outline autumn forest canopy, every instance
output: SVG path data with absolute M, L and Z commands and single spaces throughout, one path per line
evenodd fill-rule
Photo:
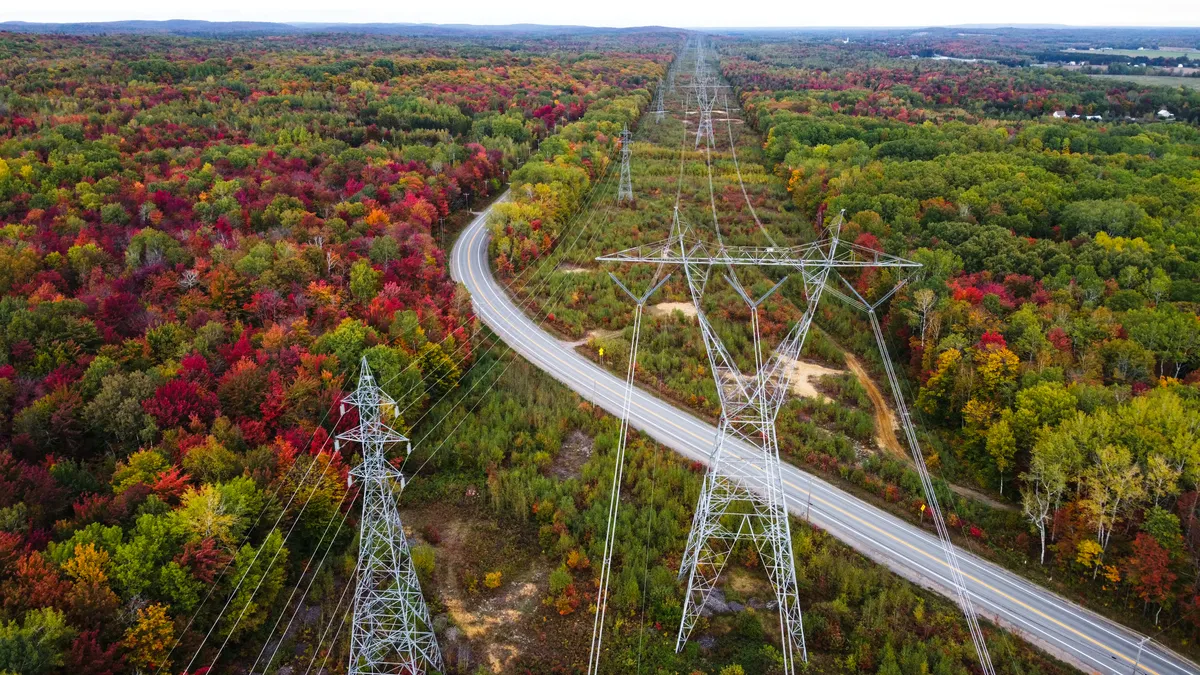
M 347 398 L 364 359 L 399 407 L 393 426 L 418 442 L 388 450 L 397 467 L 420 472 L 401 499 L 418 569 L 453 673 L 500 662 L 508 672 L 573 672 L 586 657 L 618 423 L 511 354 L 474 316 L 467 291 L 450 278 L 448 253 L 464 224 L 511 186 L 488 220 L 492 271 L 542 324 L 608 367 L 623 368 L 631 309 L 593 257 L 662 237 L 676 192 L 750 242 L 763 227 L 794 242 L 812 241 L 832 215 L 845 211 L 844 240 L 920 261 L 922 269 L 885 307 L 883 326 L 905 383 L 952 527 L 964 545 L 1076 600 L 1194 654 L 1200 624 L 1200 90 L 1163 50 L 1200 47 L 1200 31 L 957 31 L 733 34 L 708 37 L 729 100 L 714 177 L 679 169 L 683 121 L 653 122 L 652 101 L 663 91 L 669 112 L 687 109 L 682 89 L 666 89 L 689 34 L 678 30 L 323 32 L 127 33 L 0 31 L 0 673 L 251 672 L 346 665 L 346 647 L 321 632 L 338 621 L 357 549 L 357 488 L 346 481 L 358 450 L 332 440 L 359 421 Z M 705 639 L 673 652 L 682 592 L 675 577 L 704 469 L 638 436 L 631 444 L 614 579 L 612 666 L 643 658 L 669 672 L 776 672 L 774 609 L 757 601 L 764 572 L 755 552 L 737 550 L 727 599 L 743 608 L 705 619 Z M 822 531 L 793 529 L 806 626 L 818 672 L 957 675 L 974 671 L 970 640 L 953 605 L 865 561 Z M 880 440 L 886 407 L 868 393 L 883 371 L 863 316 L 824 304 L 804 358 L 840 372 L 816 383 L 819 395 L 789 402 L 778 422 L 784 458 L 923 526 L 925 499 L 912 466 Z M 643 386 L 703 416 L 713 416 L 718 401 L 696 325 L 679 311 L 650 315 L 639 373 Z M 992 627 L 988 634 L 1004 673 L 1066 673 L 1069 667 Z M 613 179 L 622 128 L 634 130 L 634 206 L 616 206 Z M 471 608 L 522 603 L 508 634 L 472 623 Z M 794 306 L 773 302 L 764 309 L 764 333 L 779 336 L 798 318 Z M 731 295 L 712 314 L 735 338 L 743 317 Z M 864 273 L 854 283 L 865 296 L 879 295 L 896 277 Z M 1064 54 L 1110 48 L 1085 71 Z M 677 280 L 664 293 L 686 300 Z

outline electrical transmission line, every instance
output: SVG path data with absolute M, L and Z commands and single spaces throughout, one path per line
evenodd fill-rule
M 243 578 L 239 580 L 232 593 L 229 600 L 227 600 L 218 617 L 213 623 L 213 627 L 209 629 L 209 630 L 201 644 L 196 650 L 192 657 L 192 661 L 189 662 L 188 668 L 190 671 L 191 664 L 195 659 L 199 657 L 200 652 L 203 648 L 205 642 L 207 642 L 207 638 L 211 636 L 211 634 L 215 628 L 220 622 L 221 619 L 224 615 L 225 610 L 228 609 L 229 605 L 233 598 L 233 595 L 236 595 L 247 575 L 243 574 Z M 298 496 L 301 491 L 301 489 L 307 481 L 313 467 L 316 466 L 316 462 L 309 464 L 309 471 L 305 472 L 305 474 L 300 480 L 300 484 L 296 486 L 296 487 L 291 496 L 286 502 L 290 505 L 293 500 Z M 580 214 L 588 212 L 587 205 L 591 203 L 602 190 L 602 186 L 601 188 L 594 189 L 589 197 L 585 203 L 585 207 L 572 219 L 573 221 L 578 218 Z M 392 379 L 398 377 L 408 370 L 411 369 L 413 365 L 417 363 L 415 360 L 414 362 L 410 363 L 408 367 L 392 376 Z M 211 665 L 215 665 L 228 640 L 222 644 L 221 649 L 217 651 L 217 656 L 213 660 Z M 301 601 L 297 606 L 297 610 L 298 612 L 299 606 L 303 604 L 303 597 L 306 597 L 310 588 L 311 590 L 312 582 L 311 577 L 309 583 L 309 588 L 305 590 L 304 596 L 302 596 Z M 456 365 L 461 364 L 462 362 L 467 356 L 466 350 L 463 350 L 460 348 L 462 355 L 456 363 Z M 482 327 L 477 327 L 468 340 L 472 339 L 483 331 Z M 257 667 L 258 663 L 262 656 L 265 651 L 266 647 L 264 645 L 264 651 L 260 651 L 259 659 L 256 659 L 255 664 L 251 667 L 251 672 L 253 672 L 253 669 Z M 196 613 L 188 623 L 188 627 L 190 627 L 199 613 L 202 607 L 197 607 Z M 210 598 L 212 592 L 216 587 L 215 583 L 210 589 L 209 594 L 201 604 L 203 606 Z M 224 577 L 224 573 L 232 566 L 232 559 L 219 574 Z M 490 352 L 497 342 L 496 340 L 493 340 L 485 352 L 485 353 Z M 267 567 L 269 569 L 273 566 L 278 556 L 274 556 L 270 562 L 268 562 Z M 543 267 L 548 263 L 550 259 L 547 259 L 536 268 L 540 272 Z M 548 277 L 544 277 L 541 282 L 537 284 L 538 289 L 548 281 Z M 279 520 L 283 517 L 283 513 L 287 511 L 285 506 L 284 512 L 281 512 L 276 520 L 275 526 L 278 526 Z M 263 516 L 267 511 L 265 507 L 259 514 L 258 520 L 256 520 L 256 524 Z M 579 237 L 579 233 L 577 233 L 575 239 L 568 248 L 573 248 Z M 521 273 L 518 277 L 522 276 L 528 272 L 531 272 L 535 268 L 528 268 Z M 258 558 L 258 554 L 261 553 L 261 549 L 256 552 L 254 560 L 251 562 L 251 566 Z M 556 295 L 561 294 L 564 290 L 562 286 L 553 294 Z M 182 635 L 175 643 L 172 648 L 173 651 L 177 647 L 179 642 L 182 638 Z M 251 593 L 251 597 L 258 592 L 258 587 L 257 585 Z M 285 545 L 287 540 L 290 536 L 291 530 L 288 530 L 288 536 L 284 536 Z M 589 216 L 588 220 L 583 229 L 586 230 L 588 224 L 590 224 L 591 219 Z M 268 661 L 269 664 L 274 658 L 274 651 Z M 321 421 L 318 425 L 319 426 L 323 425 L 325 418 L 323 417 Z M 293 467 L 289 469 L 289 475 L 290 475 L 295 466 L 294 464 Z M 340 423 L 340 418 L 339 421 L 333 425 L 336 428 Z M 249 537 L 249 533 L 247 533 L 246 537 L 243 541 L 247 541 Z M 346 590 L 348 590 L 352 584 L 346 584 Z M 391 382 L 391 378 L 389 381 L 384 383 L 383 386 L 387 386 L 387 384 Z M 345 415 L 345 409 L 343 405 L 342 410 L 342 414 Z M 609 179 L 607 180 L 611 180 L 612 173 L 608 173 Z M 561 264 L 561 258 L 558 263 L 554 263 L 556 268 L 558 264 Z M 344 522 L 345 517 L 346 513 L 343 513 L 342 521 Z M 342 524 L 343 523 L 339 523 L 338 530 L 340 531 Z M 395 407 L 393 402 L 392 407 L 393 412 L 395 411 Z M 277 496 L 280 488 L 276 488 L 276 494 Z M 322 562 L 318 564 L 318 569 L 323 563 L 323 559 Z M 290 628 L 291 622 L 293 621 L 289 620 L 288 624 Z M 277 628 L 279 623 L 277 620 L 275 628 Z M 411 393 L 413 389 L 411 387 L 408 393 Z M 445 398 L 445 393 L 439 401 Z M 331 411 L 331 410 L 326 412 L 326 417 Z M 279 645 L 277 642 L 276 646 L 276 650 L 278 649 Z M 592 237 L 594 238 L 596 232 L 593 232 Z M 256 529 L 256 526 L 249 529 L 252 530 Z M 314 492 L 310 491 L 310 498 L 313 493 Z M 509 284 L 515 283 L 515 279 Z M 339 445 L 336 440 L 335 441 L 335 445 Z M 315 578 L 315 570 L 312 576 Z M 414 404 L 410 402 L 409 407 Z M 332 539 L 329 545 L 332 546 Z M 327 548 L 326 556 L 329 552 Z M 443 343 L 444 341 L 449 338 L 444 338 Z M 307 505 L 307 500 L 305 500 L 305 504 Z M 295 619 L 294 613 L 292 619 Z M 394 417 L 398 417 L 398 415 L 394 415 Z M 339 612 L 340 610 L 340 602 L 339 604 Z M 274 634 L 274 630 L 272 630 L 272 634 Z M 358 495 L 355 495 L 356 500 Z M 329 524 L 332 525 L 332 520 Z M 312 665 L 310 662 L 310 669 Z M 417 385 L 414 385 L 414 389 Z M 431 404 L 431 410 L 433 407 Z M 347 512 L 349 508 L 349 504 L 347 510 Z M 303 512 L 303 506 L 301 510 Z M 306 566 L 306 572 L 308 571 Z M 287 631 L 285 628 L 285 634 Z M 322 644 L 324 641 L 322 638 Z M 580 234 L 582 231 L 580 229 Z M 441 447 L 439 444 L 439 449 Z M 399 411 L 402 413 L 403 411 Z M 405 457 L 410 455 L 411 453 Z M 340 387 L 340 380 L 339 385 Z M 315 431 L 314 436 L 315 438 Z M 290 605 L 290 598 L 289 603 Z M 336 642 L 336 635 L 335 640 Z M 336 539 L 336 533 L 335 536 Z M 294 597 L 294 591 L 293 594 Z
M 985 639 L 961 572 L 955 547 L 951 539 L 916 432 L 911 415 L 903 396 L 876 310 L 889 299 L 908 282 L 905 278 L 872 304 L 847 280 L 839 275 L 839 279 L 849 292 L 848 294 L 833 286 L 828 288 L 831 294 L 850 305 L 867 313 L 889 382 L 897 412 L 917 470 L 940 542 L 945 552 L 957 600 L 965 616 L 984 675 L 994 675 L 995 671 L 987 648 Z
M 617 515 L 620 499 L 620 490 L 623 473 L 624 456 L 628 438 L 631 399 L 634 385 L 641 324 L 645 305 L 649 298 L 666 283 L 670 275 L 665 276 L 653 282 L 648 290 L 640 296 L 633 294 L 615 275 L 609 274 L 612 279 L 635 303 L 634 327 L 626 375 L 626 389 L 622 404 L 621 420 L 608 509 L 605 542 L 600 574 L 600 584 L 597 595 L 597 607 L 589 655 L 588 675 L 594 675 L 599 672 L 601 648 L 611 572 L 611 558 L 615 542 Z
M 703 55 L 703 47 L 702 42 L 698 47 L 694 77 L 700 116 L 696 132 L 695 148 L 698 148 L 703 138 L 709 149 L 715 145 L 715 139 L 712 126 L 712 112 L 715 99 L 715 82 L 712 82 L 710 74 L 707 70 Z
M 844 215 L 839 215 L 824 239 L 813 244 L 791 247 L 726 246 L 717 230 L 715 244 L 702 238 L 680 215 L 677 203 L 668 239 L 601 257 L 598 261 L 682 266 L 696 312 L 722 408 L 717 436 L 679 573 L 688 583 L 676 646 L 681 651 L 699 619 L 707 599 L 739 540 L 754 543 L 775 591 L 780 618 L 784 672 L 793 674 L 796 660 L 807 659 L 775 423 L 792 382 L 792 362 L 798 358 L 824 290 L 868 312 L 912 451 L 951 571 L 957 597 L 966 618 L 984 674 L 992 675 L 994 670 L 944 522 L 912 423 L 896 380 L 875 310 L 904 285 L 904 280 L 871 305 L 841 274 L 875 268 L 917 269 L 919 264 L 839 240 Z M 754 372 L 744 373 L 707 318 L 702 301 L 718 267 L 750 311 Z M 765 354 L 758 318 L 761 306 L 798 270 L 804 291 L 804 314 L 770 354 Z M 711 113 L 721 88 L 705 63 L 703 43 L 697 43 L 693 85 L 700 110 L 695 146 L 705 139 L 707 149 L 713 146 Z M 737 277 L 739 266 L 786 272 L 765 294 L 753 296 Z M 837 289 L 837 281 L 844 283 L 854 298 Z
M 376 383 L 364 356 L 361 363 L 358 387 L 345 401 L 358 409 L 360 423 L 354 429 L 339 435 L 337 439 L 358 442 L 362 450 L 362 461 L 350 474 L 360 482 L 362 511 L 348 674 L 354 675 L 397 674 L 411 675 L 442 670 L 442 660 L 396 505 L 396 495 L 405 485 L 404 476 L 390 464 L 385 453 L 385 446 L 409 440 L 388 426 L 386 416 L 396 416 L 396 403 Z
M 664 100 L 664 84 L 661 78 L 660 79 L 656 90 L 655 113 L 655 120 L 656 124 L 661 123 L 665 117 Z

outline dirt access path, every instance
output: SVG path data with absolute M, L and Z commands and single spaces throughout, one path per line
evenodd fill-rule
M 900 443 L 897 435 L 898 423 L 896 415 L 877 385 L 867 372 L 861 362 L 851 352 L 843 352 L 845 357 L 848 369 L 854 374 L 867 392 L 874 408 L 877 445 L 886 452 L 900 459 L 912 463 L 908 449 Z M 948 482 L 951 490 L 963 497 L 980 501 L 994 508 L 1009 511 L 1018 511 L 1015 506 L 997 500 L 980 491 Z
M 883 451 L 900 459 L 908 460 L 909 456 L 908 450 L 901 444 L 896 433 L 898 426 L 897 417 L 876 383 L 869 375 L 860 361 L 851 352 L 844 352 L 847 367 L 855 376 L 866 391 L 873 405 L 876 433 L 876 443 Z

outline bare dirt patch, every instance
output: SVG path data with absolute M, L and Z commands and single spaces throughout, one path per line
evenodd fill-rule
M 793 360 L 789 366 L 793 393 L 799 396 L 818 398 L 827 402 L 834 402 L 829 397 L 819 391 L 816 387 L 817 381 L 822 377 L 828 375 L 840 375 L 846 371 L 830 368 L 813 362 L 800 360 Z
M 619 336 L 622 331 L 616 330 L 600 329 L 598 328 L 587 331 L 582 339 L 576 340 L 564 341 L 569 345 L 573 347 L 580 347 L 588 344 L 595 340 L 601 340 Z
M 432 588 L 452 626 L 445 630 L 441 641 L 448 661 L 462 672 L 476 672 L 477 668 L 496 673 L 511 672 L 518 662 L 543 648 L 536 639 L 538 633 L 531 624 L 540 622 L 541 599 L 548 591 L 549 567 L 542 557 L 526 553 L 530 543 L 490 521 L 466 515 L 449 515 L 442 509 L 436 513 L 424 512 L 412 519 L 415 530 L 425 533 L 431 527 L 436 529 L 438 542 L 434 546 L 436 565 Z M 501 571 L 501 586 L 496 589 L 484 588 L 485 573 Z
M 606 339 L 618 336 L 621 334 L 621 330 L 599 329 L 592 329 L 586 333 L 586 337 L 588 340 L 597 339 Z
M 876 433 L 876 443 L 881 449 L 902 460 L 911 461 L 908 451 L 900 442 L 896 432 L 899 426 L 894 410 L 889 406 L 880 389 L 866 371 L 861 362 L 852 353 L 844 352 L 848 369 L 855 375 L 866 391 L 873 405 Z M 1018 510 L 1014 505 L 999 501 L 978 490 L 950 483 L 949 487 L 956 493 L 964 497 L 982 502 L 994 508 L 1014 512 Z
M 568 274 L 578 274 L 595 271 L 590 268 L 578 265 L 568 263 L 564 263 L 559 266 L 557 271 Z
M 566 479 L 578 477 L 584 464 L 589 460 L 593 450 L 594 440 L 576 428 L 570 432 L 564 440 L 558 454 L 550 468 L 550 473 L 560 479 Z
M 664 302 L 650 306 L 650 310 L 653 314 L 668 316 L 674 312 L 679 311 L 687 317 L 692 318 L 696 316 L 696 311 L 692 302 Z

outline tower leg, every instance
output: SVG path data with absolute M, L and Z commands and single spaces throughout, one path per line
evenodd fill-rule
M 680 580 L 687 579 L 687 586 L 676 646 L 677 652 L 682 650 L 699 620 L 706 602 L 739 539 L 750 539 L 755 545 L 774 591 L 779 614 L 784 672 L 793 675 L 797 659 L 807 660 L 790 527 L 781 478 L 777 466 L 778 459 L 773 446 L 773 436 L 768 434 L 765 447 L 758 447 L 752 458 L 736 453 L 726 456 L 724 440 L 730 426 L 723 418 L 710 468 L 705 478 L 680 572 Z
M 390 488 L 377 484 L 364 485 L 366 508 L 360 540 L 360 554 L 366 563 L 360 565 L 356 588 L 350 659 L 348 672 L 357 675 L 392 673 L 417 674 L 443 670 L 443 663 L 426 603 L 421 594 L 418 578 Z
M 714 588 L 738 538 L 738 533 L 730 531 L 720 522 L 731 499 L 729 480 L 719 476 L 711 470 L 705 481 L 680 571 L 680 579 L 687 578 L 688 586 L 684 599 L 683 613 L 677 637 L 676 652 L 681 651 L 700 617 L 708 596 Z
M 758 551 L 776 595 L 782 639 L 781 649 L 785 673 L 793 673 L 796 657 L 806 661 L 807 657 L 801 611 L 788 516 L 785 508 L 773 508 L 767 527 L 766 535 L 758 543 Z
M 677 638 L 677 652 L 682 649 L 700 616 L 709 593 L 714 586 L 736 540 L 727 541 L 728 535 L 720 521 L 728 501 L 723 495 L 728 491 L 722 484 L 727 482 L 719 473 L 728 426 L 727 422 L 723 417 L 719 424 L 710 461 L 710 467 L 705 477 L 679 573 L 679 580 L 687 579 L 688 587 L 684 600 L 683 615 Z

